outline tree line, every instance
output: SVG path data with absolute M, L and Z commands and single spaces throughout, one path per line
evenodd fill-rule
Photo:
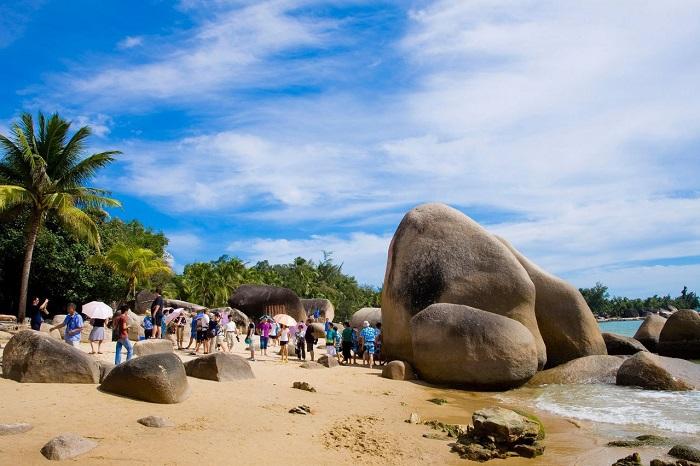
M 697 294 L 684 286 L 679 295 L 673 299 L 670 294 L 662 297 L 656 295 L 643 299 L 622 297 L 616 296 L 611 298 L 607 287 L 598 281 L 592 288 L 580 288 L 579 290 L 594 314 L 601 317 L 639 317 L 648 312 L 660 309 L 667 309 L 672 306 L 678 309 L 695 309 L 700 307 L 700 300 Z

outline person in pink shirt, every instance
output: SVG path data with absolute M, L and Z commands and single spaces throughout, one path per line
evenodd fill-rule
M 271 318 L 263 321 L 259 324 L 260 335 L 261 333 L 260 340 L 260 348 L 263 355 L 267 356 L 267 350 L 269 339 L 270 332 L 272 328 Z

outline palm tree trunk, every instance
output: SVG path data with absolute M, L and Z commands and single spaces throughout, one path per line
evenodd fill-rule
M 21 285 L 19 301 L 18 318 L 18 323 L 22 323 L 25 317 L 28 294 L 28 285 L 32 260 L 35 245 L 41 223 L 41 212 L 32 212 L 30 219 L 30 222 L 25 250 L 25 254 L 21 279 Z

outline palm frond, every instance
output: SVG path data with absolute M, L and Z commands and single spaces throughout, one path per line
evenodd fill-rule
M 94 154 L 93 154 L 74 165 L 65 169 L 59 177 L 55 178 L 60 185 L 66 187 L 79 185 L 94 177 L 98 170 L 108 165 L 115 160 L 114 156 L 122 153 L 120 151 L 108 151 Z
M 98 228 L 96 224 L 91 217 L 77 207 L 73 206 L 68 202 L 62 202 L 59 207 L 55 209 L 55 214 L 64 227 L 77 237 L 82 238 L 99 251 L 100 243 L 100 238 Z
M 8 185 L 0 185 L 0 212 L 8 210 L 21 205 L 33 206 L 36 205 L 36 200 L 31 192 L 20 186 Z

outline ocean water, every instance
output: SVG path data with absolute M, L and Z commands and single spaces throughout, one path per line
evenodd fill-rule
M 602 332 L 614 333 L 626 336 L 633 337 L 636 332 L 642 324 L 643 320 L 626 320 L 624 321 L 614 321 L 598 322 L 599 326 Z

